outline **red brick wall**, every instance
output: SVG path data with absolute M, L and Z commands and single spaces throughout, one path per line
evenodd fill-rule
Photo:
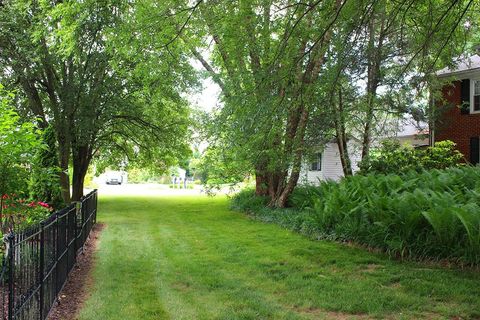
M 451 85 L 445 86 L 442 91 L 443 96 L 446 101 L 446 105 L 440 107 L 442 108 L 441 115 L 435 125 L 435 141 L 450 140 L 456 143 L 458 149 L 465 157 L 467 161 L 470 159 L 470 137 L 480 136 L 480 113 L 472 114 L 461 114 L 460 110 L 457 106 L 461 105 L 461 81 L 456 81 Z

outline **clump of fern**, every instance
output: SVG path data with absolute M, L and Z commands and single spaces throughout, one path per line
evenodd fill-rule
M 340 182 L 324 182 L 319 186 L 300 187 L 291 197 L 290 203 L 293 208 L 284 212 L 285 216 L 280 212 L 273 213 L 266 210 L 257 211 L 257 215 L 269 216 L 268 220 L 277 222 L 292 229 L 322 238 L 349 241 L 381 249 L 393 256 L 418 258 L 432 260 L 446 259 L 463 264 L 480 265 L 480 167 L 464 167 L 418 172 L 414 171 L 401 175 L 382 175 L 376 174 L 352 176 L 344 179 Z

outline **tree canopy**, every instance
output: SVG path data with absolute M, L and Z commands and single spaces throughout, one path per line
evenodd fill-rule
M 350 1 L 346 0 L 310 1 L 239 0 L 235 1 L 216 1 L 178 2 L 167 11 L 178 31 L 177 37 L 203 67 L 206 74 L 222 88 L 223 107 L 214 114 L 209 128 L 210 148 L 207 155 L 212 172 L 219 177 L 239 177 L 254 172 L 257 183 L 257 194 L 270 196 L 272 206 L 284 206 L 288 197 L 297 184 L 303 163 L 316 148 L 335 137 L 339 146 L 345 173 L 352 174 L 345 142 L 356 126 L 359 130 L 363 157 L 368 156 L 374 131 L 382 119 L 408 112 L 418 95 L 412 88 L 424 86 L 434 71 L 451 62 L 452 57 L 464 52 L 467 36 L 472 30 L 464 25 L 475 20 L 476 6 L 473 1 Z
M 63 198 L 67 203 L 70 199 L 69 180 L 67 174 L 70 163 L 73 168 L 73 199 L 78 200 L 83 194 L 83 185 L 85 174 L 94 156 L 112 163 L 142 161 L 148 161 L 151 165 L 153 159 L 165 167 L 174 162 L 176 157 L 188 151 L 187 137 L 189 118 L 189 108 L 182 94 L 192 82 L 177 69 L 171 73 L 174 58 L 164 51 L 148 49 L 139 45 L 140 41 L 131 33 L 136 13 L 127 1 L 96 1 L 36 2 L 17 0 L 2 2 L 0 17 L 2 32 L 0 36 L 0 67 L 3 72 L 2 82 L 13 89 L 21 89 L 22 95 L 19 108 L 39 119 L 39 127 L 45 127 L 51 123 L 56 135 Z
M 214 182 L 241 180 L 250 173 L 256 175 L 256 193 L 270 197 L 270 205 L 282 207 L 297 184 L 305 161 L 323 144 L 335 138 L 338 145 L 345 175 L 352 174 L 347 142 L 353 134 L 362 142 L 362 157 L 368 157 L 375 132 L 384 120 L 411 111 L 423 88 L 428 87 L 436 69 L 451 64 L 452 58 L 463 53 L 478 25 L 478 4 L 472 0 L 331 0 L 298 2 L 293 0 L 167 0 L 45 1 L 7 0 L 0 3 L 0 78 L 6 87 L 18 90 L 17 106 L 20 113 L 36 118 L 40 128 L 53 128 L 64 201 L 71 200 L 67 168 L 73 167 L 73 200 L 82 196 L 85 173 L 94 158 L 100 166 L 130 164 L 146 165 L 164 170 L 189 153 L 192 117 L 187 96 L 202 78 L 209 78 L 221 88 L 221 106 L 208 116 L 202 130 L 210 145 L 202 162 Z

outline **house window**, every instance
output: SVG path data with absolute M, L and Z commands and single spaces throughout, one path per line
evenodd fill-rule
M 316 153 L 314 157 L 314 161 L 312 162 L 310 167 L 310 171 L 321 171 L 322 163 L 322 154 L 320 153 Z
M 470 163 L 473 165 L 478 165 L 480 162 L 480 137 L 471 137 L 470 142 Z
M 473 86 L 472 103 L 471 101 L 472 108 L 472 112 L 480 112 L 480 80 L 473 80 Z

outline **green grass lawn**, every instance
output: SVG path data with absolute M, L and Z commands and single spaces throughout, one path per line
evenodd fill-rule
M 480 319 L 480 273 L 448 270 L 412 263 L 403 263 L 389 260 L 383 256 L 329 242 L 312 241 L 277 226 L 254 221 L 241 214 L 229 210 L 227 198 L 189 197 L 110 197 L 100 198 L 99 221 L 108 224 L 102 234 L 94 274 L 94 288 L 80 315 L 80 320 L 105 319 L 125 320 L 168 319 L 365 319 L 373 318 L 408 319 L 459 319 Z

